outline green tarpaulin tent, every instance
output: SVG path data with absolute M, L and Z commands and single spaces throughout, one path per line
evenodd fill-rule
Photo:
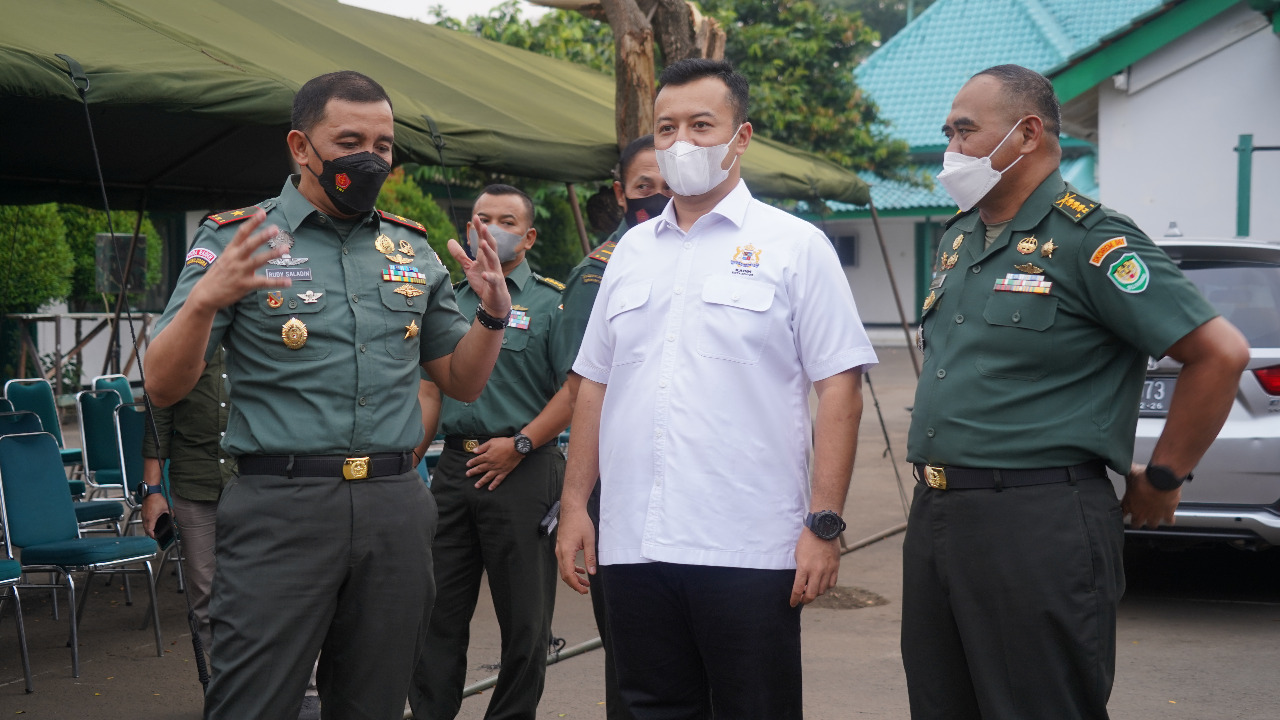
M 308 78 L 337 69 L 356 69 L 384 84 L 395 104 L 398 161 L 463 166 L 566 182 L 602 180 L 616 161 L 612 79 L 586 68 L 437 27 L 323 0 L 22 0 L 10 4 L 0 28 L 0 130 L 10 141 L 0 157 L 0 188 L 7 202 L 66 200 L 96 205 L 97 186 L 84 111 L 72 77 L 76 63 L 83 71 L 96 139 L 113 204 L 128 207 L 144 202 L 150 209 L 192 209 L 234 206 L 274 194 L 289 168 L 283 140 L 294 92 Z M 853 174 L 820 158 L 756 137 L 742 165 L 754 193 L 771 197 L 822 198 L 865 204 L 868 188 Z

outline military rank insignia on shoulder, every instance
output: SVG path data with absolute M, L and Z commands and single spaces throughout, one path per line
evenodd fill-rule
M 565 284 L 557 280 L 540 276 L 535 273 L 534 276 L 537 281 L 555 289 L 559 292 L 561 292 L 566 288 Z
M 376 210 L 380 217 L 384 220 L 417 230 L 425 235 L 427 231 L 424 225 L 414 220 L 386 212 L 382 210 Z
M 247 219 L 258 209 L 258 206 L 248 206 L 248 207 L 232 210 L 222 212 L 208 216 L 207 220 L 211 221 L 220 226 Z
M 607 264 L 617 244 L 617 241 L 609 241 L 600 246 L 587 257 Z
M 1054 200 L 1053 206 L 1073 221 L 1079 223 L 1087 216 L 1099 207 L 1099 203 L 1072 191 L 1065 191 Z

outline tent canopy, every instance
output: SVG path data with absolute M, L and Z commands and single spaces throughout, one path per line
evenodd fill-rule
M 97 145 L 114 205 L 193 210 L 246 204 L 274 194 L 290 166 L 284 141 L 294 91 L 314 75 L 353 68 L 378 80 L 388 91 L 396 113 L 396 161 L 461 166 L 567 183 L 606 179 L 616 159 L 612 78 L 580 66 L 430 25 L 323 0 L 28 0 L 0 26 L 0 128 L 11 140 L 0 162 L 0 185 L 11 202 L 72 201 L 98 205 L 98 191 L 85 115 L 73 76 L 82 68 Z M 818 157 L 757 137 L 743 160 L 743 173 L 756 194 L 775 197 L 824 198 L 864 204 L 868 189 L 854 174 Z

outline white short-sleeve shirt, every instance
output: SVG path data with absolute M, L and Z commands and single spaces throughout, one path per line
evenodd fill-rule
M 599 562 L 608 565 L 651 561 L 763 569 L 795 568 L 794 549 L 809 506 L 810 394 L 811 383 L 850 369 L 875 365 L 876 357 L 859 318 L 850 287 L 830 241 L 815 226 L 753 199 L 743 182 L 686 233 L 676 225 L 674 202 L 659 216 L 628 231 L 610 258 L 573 371 L 606 387 L 600 427 L 601 516 Z

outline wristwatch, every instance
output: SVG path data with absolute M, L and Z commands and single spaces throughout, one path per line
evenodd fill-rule
M 1179 477 L 1167 466 L 1151 464 L 1146 467 L 1146 476 L 1149 483 L 1158 490 L 1165 491 L 1170 491 L 1180 488 L 1184 482 L 1193 480 L 1193 474 L 1189 473 L 1184 477 Z
M 515 450 L 522 455 L 528 455 L 533 449 L 533 444 L 530 438 L 526 435 L 522 433 L 517 433 L 512 438 L 514 442 Z
M 145 482 L 141 482 L 138 487 L 137 494 L 140 500 L 144 500 L 151 494 L 163 494 L 163 489 L 162 485 L 151 485 Z
M 832 540 L 839 536 L 847 527 L 842 518 L 835 511 L 825 510 L 815 513 L 810 513 L 806 518 L 804 524 L 818 537 L 824 540 Z

